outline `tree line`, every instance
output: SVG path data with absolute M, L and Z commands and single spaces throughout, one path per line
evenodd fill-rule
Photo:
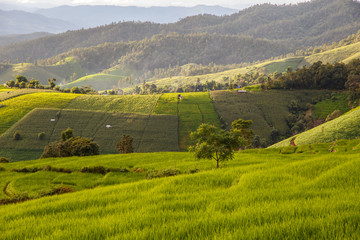
M 349 90 L 352 98 L 359 97 L 360 91 L 360 59 L 354 59 L 347 64 L 339 63 L 329 64 L 331 63 L 324 64 L 320 61 L 316 62 L 309 67 L 305 66 L 295 71 L 289 68 L 287 72 L 273 75 L 269 77 L 261 83 L 261 89 L 317 89 L 340 90 Z

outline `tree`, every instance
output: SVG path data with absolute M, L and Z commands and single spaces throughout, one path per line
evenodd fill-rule
M 133 138 L 131 136 L 127 135 L 123 135 L 120 142 L 118 142 L 117 147 L 120 153 L 133 153 L 134 151 L 132 144 L 133 142 Z
M 214 159 L 217 164 L 217 168 L 219 168 L 219 162 L 228 160 L 233 158 L 234 152 L 232 151 L 239 149 L 240 146 L 244 144 L 243 138 L 238 134 L 240 132 L 236 131 L 229 132 L 222 130 L 218 130 L 215 126 L 207 124 L 201 124 L 197 131 L 191 133 L 191 138 L 196 140 L 196 144 L 190 147 L 188 151 L 194 152 L 196 159 Z
M 71 128 L 67 128 L 66 130 L 61 132 L 61 140 L 64 141 L 69 140 L 67 139 L 73 138 L 73 130 Z
M 245 143 L 243 147 L 251 147 L 252 145 L 253 134 L 253 130 L 248 128 L 253 124 L 253 121 L 251 120 L 244 120 L 240 118 L 239 119 L 232 122 L 232 132 L 237 132 L 237 134 L 241 136 L 244 140 L 244 144 Z
M 76 86 L 72 88 L 71 89 L 71 93 L 77 93 L 78 94 L 82 92 L 80 90 L 79 87 L 76 87 Z

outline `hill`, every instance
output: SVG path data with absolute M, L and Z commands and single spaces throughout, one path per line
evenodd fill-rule
M 0 47 L 23 41 L 27 41 L 35 39 L 42 37 L 51 35 L 50 33 L 42 32 L 37 32 L 39 33 L 21 34 L 14 34 L 2 36 L 0 36 Z
M 107 42 L 113 43 L 118 42 L 138 41 L 159 34 L 164 35 L 175 32 L 179 34 L 204 33 L 216 33 L 220 35 L 234 35 L 249 36 L 255 39 L 267 39 L 281 44 L 291 52 L 310 46 L 328 44 L 343 39 L 359 30 L 360 2 L 349 0 L 312 0 L 314 1 L 292 5 L 274 5 L 266 4 L 258 5 L 228 16 L 199 15 L 187 18 L 172 24 L 141 23 L 129 22 L 120 23 L 84 30 L 72 31 L 57 35 L 14 45 L 10 48 L 0 49 L 0 58 L 16 60 L 20 55 L 23 61 L 28 58 L 33 59 L 42 59 L 55 56 L 73 49 L 93 46 Z M 255 51 L 257 46 L 249 46 Z
M 82 5 L 78 6 L 62 6 L 51 8 L 38 10 L 36 13 L 49 17 L 60 19 L 69 22 L 75 23 L 79 26 L 85 28 L 95 27 L 112 23 L 113 22 L 121 22 L 125 21 L 146 22 L 162 23 L 166 24 L 175 22 L 186 17 L 201 14 L 211 14 L 219 16 L 232 14 L 238 11 L 238 10 L 216 6 L 210 6 L 200 5 L 192 7 L 139 7 L 131 6 L 127 7 L 117 6 L 87 6 Z
M 4 134 L 0 135 L 0 156 L 5 156 L 14 161 L 39 158 L 45 145 L 60 139 L 60 133 L 69 127 L 73 129 L 75 136 L 81 136 L 93 138 L 99 145 L 102 153 L 112 153 L 117 152 L 116 146 L 123 134 L 128 134 L 134 138 L 134 148 L 136 152 L 171 151 L 187 150 L 188 146 L 192 143 L 189 136 L 191 132 L 196 130 L 201 123 L 209 123 L 220 127 L 220 123 L 208 93 L 203 93 L 184 93 L 182 101 L 178 100 L 178 94 L 150 95 L 110 96 L 64 94 L 52 93 L 53 95 L 42 93 L 22 95 L 9 94 L 13 97 L 0 103 L 4 105 L 0 110 L 0 128 Z M 13 136 L 16 131 L 20 134 L 21 140 L 15 141 Z M 39 133 L 45 133 L 45 139 L 41 140 L 38 137 Z M 45 98 L 49 99 L 44 103 L 40 102 Z
M 102 153 L 110 152 L 114 153 L 118 152 L 117 145 L 123 135 L 128 134 L 134 138 L 133 146 L 135 152 L 166 151 L 179 151 L 177 134 L 178 120 L 176 116 L 120 113 L 111 113 L 88 111 L 75 110 L 43 109 L 35 109 L 15 124 L 5 133 L 0 138 L 1 149 L 37 150 L 42 151 L 45 146 L 55 141 L 59 141 L 61 133 L 69 127 L 74 131 L 74 136 L 79 136 L 93 139 L 100 147 Z M 13 137 L 14 132 L 19 132 L 21 136 L 21 140 L 15 141 Z M 44 139 L 39 139 L 38 135 L 42 132 L 46 134 Z M 107 128 L 108 124 L 112 127 Z
M 9 198 L 9 196 L 38 197 L 54 194 L 55 189 L 76 190 L 77 192 L 40 198 L 22 203 L 0 206 L 0 215 L 2 236 L 6 239 L 31 238 L 109 238 L 127 239 L 135 236 L 139 239 L 157 238 L 187 238 L 198 239 L 202 238 L 243 239 L 261 238 L 276 239 L 334 239 L 339 238 L 356 239 L 360 235 L 357 227 L 359 203 L 357 194 L 360 182 L 359 155 L 356 150 L 349 153 L 328 153 L 283 155 L 266 150 L 256 152 L 249 152 L 235 155 L 235 159 L 229 162 L 220 169 L 212 170 L 215 164 L 211 161 L 197 161 L 188 153 L 160 153 L 115 155 L 74 158 L 40 160 L 5 164 L 0 164 L 3 169 L 0 173 L 1 187 L 6 192 L 1 192 L 1 198 Z M 144 175 L 174 168 L 176 163 L 178 176 L 145 180 Z M 79 171 L 84 167 L 100 166 L 114 170 L 105 174 L 85 173 Z M 20 173 L 10 169 L 26 169 L 41 169 L 34 173 Z M 70 170 L 71 174 L 52 171 L 42 171 L 43 167 L 49 170 Z M 201 172 L 189 174 L 194 167 Z M 123 172 L 124 167 L 130 172 Z
M 19 34 L 30 34 L 36 32 L 44 32 L 55 33 L 66 32 L 64 31 L 75 29 L 75 25 L 71 23 L 62 20 L 46 17 L 42 15 L 38 14 L 31 13 L 23 11 L 15 11 L 17 10 L 9 11 L 4 11 L 0 10 L 0 17 L 2 20 L 0 23 L 0 35 Z
M 319 126 L 299 134 L 280 142 L 273 145 L 270 147 L 278 147 L 289 146 L 291 139 L 295 138 L 295 145 L 301 145 L 317 143 L 330 142 L 340 139 L 352 139 L 359 138 L 360 132 L 358 127 L 360 123 L 360 108 L 356 108 L 345 114 L 335 119 L 325 123 Z

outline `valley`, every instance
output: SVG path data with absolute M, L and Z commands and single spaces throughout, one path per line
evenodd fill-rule
M 0 10 L 1 31 L 17 34 L 0 36 L 0 239 L 270 239 L 360 239 L 359 223 L 360 153 L 360 2 L 352 0 L 316 0 L 279 5 L 270 1 L 239 10 L 218 6 L 199 5 L 194 7 L 64 6 L 36 9 L 32 12 Z M 53 29 L 52 33 L 42 32 L 22 33 L 23 29 Z

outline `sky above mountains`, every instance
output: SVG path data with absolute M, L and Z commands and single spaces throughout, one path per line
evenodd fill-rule
M 139 6 L 143 7 L 158 6 L 186 6 L 188 7 L 198 5 L 217 5 L 225 7 L 236 8 L 241 9 L 257 4 L 265 3 L 280 4 L 293 4 L 306 1 L 307 0 L 190 0 L 174 0 L 170 2 L 167 0 L 54 0 L 50 1 L 46 0 L 0 0 L 0 4 L 22 5 L 22 7 L 42 8 L 46 8 L 53 7 L 61 5 L 107 5 L 130 6 Z

